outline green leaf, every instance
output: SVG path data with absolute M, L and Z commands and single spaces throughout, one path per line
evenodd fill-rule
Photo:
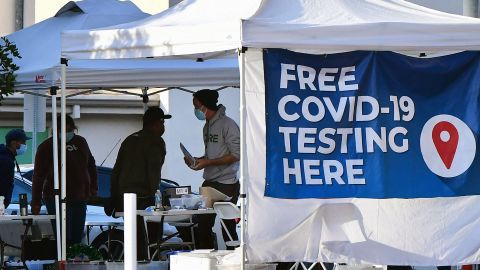
M 14 93 L 14 88 L 16 81 L 15 71 L 16 71 L 20 68 L 14 64 L 14 58 L 21 58 L 18 49 L 15 44 L 11 42 L 5 37 L 1 37 L 0 48 L 0 102 L 5 97 Z

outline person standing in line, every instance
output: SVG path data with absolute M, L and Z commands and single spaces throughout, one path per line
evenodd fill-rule
M 162 109 L 157 107 L 149 107 L 143 117 L 143 129 L 128 136 L 121 145 L 117 157 L 112 173 L 111 180 L 111 204 L 105 208 L 105 212 L 110 215 L 114 215 L 114 212 L 119 212 L 123 211 L 123 195 L 126 193 L 135 193 L 137 196 L 137 209 L 141 210 L 154 205 L 154 195 L 160 184 L 162 167 L 166 156 L 166 146 L 162 136 L 165 131 L 164 119 L 169 119 L 173 116 L 164 113 Z M 143 218 L 137 217 L 137 237 L 138 241 L 137 250 L 138 260 L 144 260 L 149 259 L 145 241 L 146 235 L 143 224 Z M 158 225 L 150 222 L 147 224 L 149 243 L 157 239 L 157 233 Z
M 67 115 L 66 120 L 66 196 L 67 203 L 66 207 L 67 233 L 66 239 L 68 247 L 81 242 L 83 235 L 86 216 L 86 209 L 89 198 L 96 195 L 98 190 L 97 175 L 95 160 L 92 154 L 85 138 L 74 133 L 77 128 L 73 119 Z M 34 170 L 32 180 L 32 195 L 31 208 L 33 214 L 39 214 L 43 198 L 49 214 L 54 215 L 55 213 L 54 169 L 53 154 L 53 138 L 51 137 L 39 145 L 35 158 Z M 61 118 L 59 116 L 57 120 L 59 131 Z
M 194 115 L 201 121 L 206 121 L 203 130 L 203 135 L 205 150 L 205 155 L 196 159 L 196 163 L 194 167 L 186 157 L 184 159 L 186 164 L 194 170 L 203 170 L 203 175 L 204 181 L 201 186 L 214 188 L 232 198 L 230 202 L 236 204 L 239 196 L 240 187 L 237 175 L 239 167 L 240 153 L 240 133 L 239 128 L 235 121 L 227 116 L 225 112 L 226 108 L 222 105 L 217 105 L 219 95 L 217 91 L 213 90 L 203 89 L 193 94 Z M 215 222 L 215 214 L 209 215 L 197 215 L 198 223 L 198 247 L 206 249 L 214 248 L 214 242 L 212 228 Z M 236 229 L 236 222 L 233 220 L 223 220 L 233 239 L 231 240 L 238 240 Z M 228 236 L 222 227 L 223 238 L 228 240 Z
M 14 184 L 14 179 L 15 165 L 19 166 L 16 160 L 16 156 L 21 155 L 25 153 L 27 149 L 26 141 L 32 139 L 26 135 L 23 129 L 12 129 L 6 134 L 5 139 L 5 144 L 0 144 L 0 196 L 4 196 L 4 204 L 6 209 L 10 205 Z

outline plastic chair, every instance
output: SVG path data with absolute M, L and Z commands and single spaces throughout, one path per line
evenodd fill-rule
M 223 221 L 223 219 L 239 219 L 241 214 L 239 209 L 235 204 L 228 202 L 218 202 L 214 203 L 213 207 L 216 213 L 220 219 L 220 222 L 222 226 L 229 238 L 229 241 L 225 241 L 225 245 L 229 247 L 236 247 L 240 245 L 240 241 L 236 240 L 234 240 Z

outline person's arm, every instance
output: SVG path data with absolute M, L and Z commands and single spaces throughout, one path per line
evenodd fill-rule
M 86 145 L 88 152 L 89 157 L 88 164 L 88 169 L 90 180 L 90 185 L 89 195 L 92 196 L 96 196 L 98 191 L 98 179 L 96 165 L 95 160 L 88 146 L 88 144 L 86 144 Z
M 204 167 L 223 165 L 229 165 L 240 160 L 240 134 L 238 126 L 232 121 L 224 127 L 223 132 L 224 140 L 230 153 L 218 158 L 214 159 L 210 159 L 204 158 L 197 159 L 197 165 L 193 168 L 196 170 L 200 170 L 206 168 Z
M 126 145 L 128 138 L 121 144 L 119 151 L 117 155 L 116 161 L 113 168 L 110 180 L 110 197 L 116 200 L 116 198 L 115 198 L 118 194 L 118 189 L 119 177 L 122 170 L 124 155 L 125 157 L 125 151 Z
M 0 188 L 1 192 L 4 197 L 4 202 L 5 208 L 7 208 L 11 201 L 12 194 L 13 190 L 14 170 L 14 163 L 9 159 L 4 159 L 4 161 L 0 163 Z
M 33 214 L 39 214 L 40 212 L 41 203 L 43 188 L 46 178 L 48 174 L 49 167 L 52 157 L 47 150 L 48 146 L 42 143 L 38 149 L 35 157 L 35 161 L 34 170 L 32 178 L 32 193 L 31 208 Z
M 209 159 L 205 158 L 197 159 L 197 165 L 193 168 L 196 170 L 200 170 L 210 166 L 227 165 L 231 164 L 238 161 L 239 160 L 235 155 L 231 154 L 227 154 L 220 158 L 214 159 Z

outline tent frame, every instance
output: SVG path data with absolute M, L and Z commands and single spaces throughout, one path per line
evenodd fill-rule
M 145 106 L 149 96 L 172 90 L 178 90 L 190 93 L 196 92 L 183 87 L 169 87 L 149 93 L 145 93 L 149 88 L 145 86 L 143 94 L 134 93 L 123 90 L 100 88 L 86 90 L 78 93 L 67 95 L 66 78 L 68 59 L 61 57 L 61 87 L 54 86 L 50 87 L 50 95 L 37 93 L 26 90 L 18 90 L 16 91 L 25 94 L 44 97 L 51 98 L 51 115 L 53 146 L 54 185 L 56 217 L 56 224 L 57 258 L 58 262 L 66 261 L 66 169 L 66 98 L 89 93 L 101 90 L 117 93 L 138 96 L 142 98 Z M 61 126 L 59 131 L 57 128 L 57 106 L 58 90 L 61 90 L 60 101 L 60 106 Z M 212 90 L 219 91 L 228 88 L 243 88 L 236 86 L 222 86 Z M 242 208 L 243 210 L 245 197 L 243 190 L 240 197 Z M 59 144 L 58 139 L 58 134 L 60 134 L 60 159 L 58 155 Z M 61 168 L 60 177 L 58 168 L 59 160 Z M 244 220 L 245 215 L 242 209 L 242 220 Z M 242 240 L 244 236 L 243 231 L 241 236 Z M 243 179 L 241 172 L 240 181 Z
M 246 254 L 245 238 L 246 228 L 246 208 L 246 190 L 245 186 L 246 164 L 246 113 L 245 76 L 245 53 L 248 48 L 244 47 L 238 50 L 239 55 L 240 79 L 240 146 L 241 144 L 240 153 L 240 193 L 241 221 L 241 234 L 240 238 L 241 260 L 241 270 L 245 270 Z

